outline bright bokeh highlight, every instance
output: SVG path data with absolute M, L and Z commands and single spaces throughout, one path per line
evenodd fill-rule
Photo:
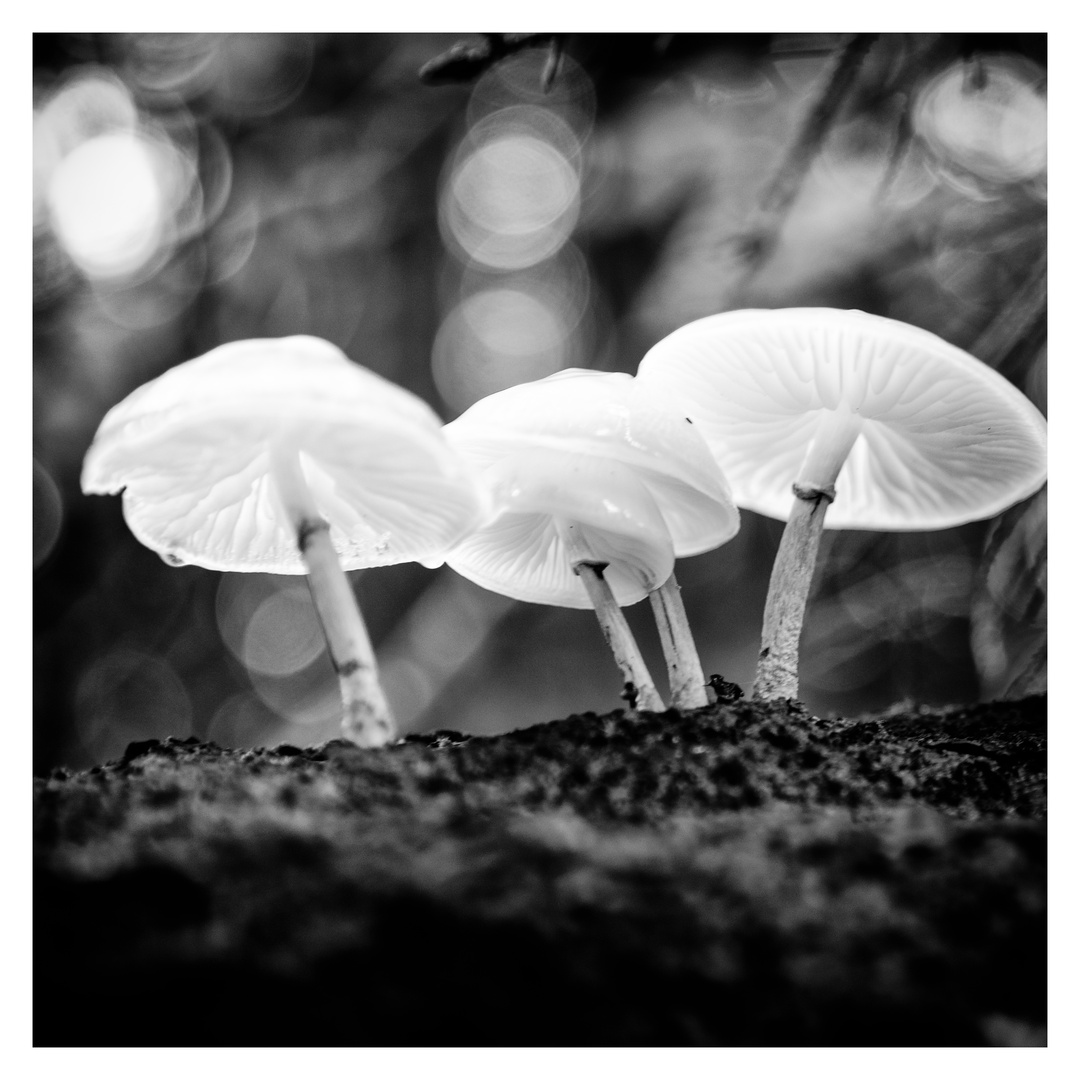
M 567 126 L 543 109 L 505 109 L 486 118 L 464 142 L 443 191 L 439 215 L 446 239 L 465 259 L 496 270 L 515 270 L 532 266 L 555 254 L 569 238 L 577 222 L 580 205 L 580 181 L 575 161 L 580 148 L 576 138 Z
M 1004 57 L 984 57 L 978 67 L 958 61 L 929 83 L 919 96 L 914 112 L 915 129 L 937 153 L 982 178 L 994 182 L 1016 182 L 1035 178 L 1045 170 L 1047 158 L 1047 102 L 1039 84 L 1045 74 Z
M 170 184 L 168 155 L 135 133 L 115 133 L 91 138 L 66 156 L 53 173 L 47 193 L 54 229 L 69 255 L 87 274 L 97 277 L 110 277 L 130 273 L 148 261 L 161 241 L 167 217 L 167 190 Z
M 434 346 L 433 377 L 441 395 L 456 411 L 462 411 L 479 398 L 516 384 L 544 377 L 568 365 L 570 358 L 568 343 L 570 329 L 564 312 L 539 291 L 527 291 L 522 288 L 498 287 L 479 291 L 465 298 L 447 317 L 440 329 Z
M 115 75 L 90 67 L 61 87 L 36 111 L 34 127 L 34 176 L 35 228 L 49 230 L 60 250 L 87 278 L 107 282 L 126 278 L 148 267 L 154 271 L 182 237 L 202 228 L 202 196 L 194 146 L 181 147 L 191 127 L 183 112 L 172 113 L 170 133 L 141 114 L 129 90 Z

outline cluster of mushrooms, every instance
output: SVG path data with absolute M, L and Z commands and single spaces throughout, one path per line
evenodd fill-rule
M 989 517 L 1039 490 L 1046 478 L 1046 420 L 1026 397 L 992 369 L 926 330 L 858 311 L 809 308 L 726 312 L 690 323 L 659 342 L 642 360 L 637 375 L 574 369 L 492 394 L 447 425 L 418 397 L 351 361 L 329 342 L 308 336 L 233 342 L 173 368 L 135 391 L 107 413 L 86 456 L 81 485 L 86 493 L 123 493 L 124 517 L 135 536 L 169 562 L 226 571 L 306 574 L 341 687 L 344 736 L 362 746 L 383 746 L 398 734 L 378 679 L 373 650 L 345 571 L 409 561 L 448 566 L 483 587 L 523 601 L 594 609 L 621 671 L 631 708 L 656 712 L 665 708 L 620 608 L 650 597 L 667 663 L 673 708 L 699 708 L 711 700 L 675 579 L 674 560 L 720 547 L 739 531 L 739 507 L 787 521 L 770 581 L 753 696 L 760 699 L 796 698 L 799 637 L 822 529 L 931 530 Z

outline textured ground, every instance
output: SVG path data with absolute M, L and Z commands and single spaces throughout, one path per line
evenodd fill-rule
M 371 752 L 336 741 L 318 748 L 229 751 L 193 741 L 132 744 L 121 763 L 35 781 L 35 1045 L 931 1045 L 1046 1044 L 1046 699 L 1042 696 L 1015 702 L 834 720 L 817 720 L 793 705 L 725 704 L 691 714 L 579 716 L 490 739 L 439 733 Z

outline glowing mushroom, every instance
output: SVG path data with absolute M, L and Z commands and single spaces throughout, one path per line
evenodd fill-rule
M 658 409 L 627 374 L 570 369 L 531 383 L 518 385 L 480 400 L 444 429 L 447 437 L 486 481 L 494 497 L 497 514 L 447 555 L 447 565 L 481 586 L 519 600 L 577 608 L 593 607 L 639 708 L 655 712 L 663 706 L 620 608 L 651 596 L 668 662 L 673 702 L 678 708 L 706 705 L 705 681 L 690 634 L 674 574 L 674 558 L 703 552 L 724 543 L 738 531 L 739 519 L 726 482 L 703 440 L 684 416 Z
M 135 537 L 174 566 L 190 563 L 214 570 L 306 575 L 340 682 L 345 736 L 364 746 L 380 745 L 394 738 L 394 724 L 379 684 L 371 644 L 344 570 L 414 561 L 436 561 L 487 512 L 481 493 L 465 466 L 443 439 L 440 418 L 419 398 L 350 360 L 334 345 L 310 336 L 232 342 L 175 367 L 132 393 L 106 415 L 83 462 L 82 491 L 104 495 L 123 491 L 124 516 Z
M 820 308 L 734 311 L 691 322 L 659 342 L 642 360 L 637 377 L 642 386 L 664 396 L 693 419 L 726 472 L 738 506 L 787 521 L 770 581 L 754 695 L 765 699 L 797 696 L 798 639 L 822 529 L 935 530 L 991 516 L 1037 491 L 1046 479 L 1046 422 L 1035 406 L 1005 379 L 973 357 L 923 329 L 868 313 Z

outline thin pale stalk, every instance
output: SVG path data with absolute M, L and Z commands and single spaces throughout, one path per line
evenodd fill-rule
M 331 659 L 338 676 L 343 706 L 342 731 L 345 738 L 363 747 L 382 746 L 396 738 L 396 726 L 379 682 L 373 648 L 351 587 L 330 540 L 330 527 L 318 512 L 304 478 L 296 452 L 280 451 L 275 455 L 273 472 L 281 501 L 296 535 L 298 548 L 305 564 L 311 595 L 326 638 Z
M 365 748 L 385 745 L 396 737 L 395 725 L 379 681 L 373 648 L 350 585 L 329 539 L 329 526 L 323 519 L 305 523 L 298 533 L 298 545 L 308 570 L 308 585 L 327 640 L 331 659 L 338 676 L 343 706 L 342 730 L 345 738 Z
M 577 563 L 574 567 L 588 593 L 604 635 L 627 684 L 627 695 L 632 709 L 654 712 L 663 711 L 664 707 L 628 624 L 603 574 L 604 564 L 584 561 Z
M 568 520 L 556 519 L 555 525 L 565 547 L 567 556 L 575 573 L 581 579 L 595 611 L 603 633 L 624 679 L 624 697 L 628 700 L 631 710 L 637 709 L 654 712 L 663 711 L 664 707 L 635 639 L 603 573 L 608 564 L 594 557 L 577 524 Z
M 864 422 L 861 416 L 847 408 L 820 410 L 813 436 L 793 489 L 795 499 L 772 570 L 763 623 L 762 639 L 752 697 L 759 699 L 797 698 L 799 641 L 827 507 L 835 498 L 835 484 L 846 460 L 861 432 Z
M 694 709 L 706 706 L 709 702 L 705 678 L 681 597 L 680 587 L 673 571 L 669 578 L 657 589 L 649 594 L 667 664 L 672 706 L 681 709 Z
M 799 644 L 806 604 L 811 584 L 827 506 L 832 500 L 830 492 L 797 488 L 797 493 L 772 570 L 764 618 L 761 645 L 753 689 L 753 698 L 766 700 L 798 697 Z

